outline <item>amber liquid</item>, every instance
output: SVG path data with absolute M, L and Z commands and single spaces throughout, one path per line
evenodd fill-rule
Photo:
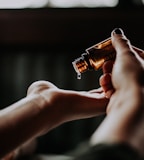
M 116 58 L 115 57 L 115 50 L 112 45 L 110 37 L 109 39 L 106 39 L 106 40 L 99 43 L 87 49 L 86 48 L 86 52 L 87 52 L 89 56 L 89 60 L 92 67 L 96 70 L 100 69 L 104 63 L 104 62 L 108 60 Z
M 105 61 L 112 59 L 114 59 L 116 54 L 115 55 L 115 50 L 112 45 L 111 38 L 109 38 L 105 40 L 87 49 L 86 48 L 86 53 L 82 54 L 81 57 L 77 58 L 76 60 L 72 62 L 74 68 L 77 74 L 77 78 L 80 79 L 81 77 L 81 73 L 85 72 L 92 69 L 97 70 L 101 68 L 102 68 L 103 65 Z

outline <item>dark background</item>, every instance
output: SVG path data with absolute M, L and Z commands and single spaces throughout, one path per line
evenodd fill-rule
M 130 1 L 123 1 L 121 0 L 118 6 L 114 8 L 71 8 L 67 9 L 53 8 L 31 9 L 0 10 L 0 81 L 1 79 L 0 88 L 0 103 L 1 109 L 11 104 L 24 97 L 25 97 L 28 86 L 33 82 L 39 80 L 47 80 L 52 82 L 59 87 L 64 89 L 87 90 L 99 87 L 98 80 L 101 74 L 101 71 L 95 72 L 95 71 L 84 73 L 81 80 L 77 80 L 75 71 L 72 66 L 72 61 L 83 53 L 85 49 L 98 42 L 110 37 L 111 31 L 115 28 L 119 27 L 123 29 L 127 36 L 131 41 L 133 45 L 144 49 L 144 7 L 140 5 L 135 5 Z M 104 117 L 99 117 L 85 120 L 81 120 L 67 123 L 55 129 L 39 139 L 39 146 L 38 151 L 42 153 L 64 153 L 76 147 L 81 142 L 87 140 L 99 124 Z

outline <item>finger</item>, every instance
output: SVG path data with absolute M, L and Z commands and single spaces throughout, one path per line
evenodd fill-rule
M 106 61 L 103 65 L 102 70 L 103 68 L 103 73 L 111 73 L 112 71 L 113 66 L 114 62 L 115 61 L 110 60 L 108 61 Z
M 116 53 L 116 58 L 113 70 L 113 85 L 115 89 L 121 88 L 122 87 L 127 88 L 125 87 L 129 87 L 129 83 L 133 84 L 132 83 L 134 82 L 135 84 L 136 80 L 139 84 L 140 78 L 141 80 L 140 76 L 142 72 L 143 72 L 141 63 L 140 62 L 136 57 L 135 54 L 136 54 L 130 42 L 126 37 L 121 29 L 115 29 L 112 33 L 112 42 L 114 49 L 115 47 Z
M 111 97 L 113 94 L 115 90 L 113 89 L 108 90 L 105 94 L 106 98 L 109 98 L 107 99 L 111 98 Z
M 101 88 L 89 90 L 88 92 L 91 93 L 102 93 L 103 91 L 102 87 L 99 87 Z
M 107 73 L 103 74 L 100 78 L 99 83 L 100 81 L 100 86 L 103 86 L 111 84 L 111 74 Z
M 111 98 L 110 97 L 114 91 L 114 90 L 111 79 L 111 74 L 105 74 L 101 76 L 100 79 L 100 84 L 103 89 L 103 91 L 104 91 L 107 98 Z
M 136 57 L 144 68 L 144 51 L 138 48 L 133 46 L 133 48 L 135 52 L 134 53 Z
M 115 29 L 112 33 L 112 43 L 116 51 L 117 55 L 118 58 L 118 56 L 122 57 L 127 55 L 129 56 L 133 56 L 134 54 L 133 55 L 133 50 L 129 40 L 128 40 L 124 34 L 123 30 L 119 29 Z
M 144 50 L 138 48 L 134 46 L 133 47 L 133 48 L 139 56 L 143 59 L 144 59 Z
M 135 58 L 135 54 L 134 52 L 136 51 L 134 51 L 130 42 L 126 37 L 121 29 L 115 29 L 112 33 L 112 43 L 116 51 L 116 54 L 115 67 L 117 70 L 118 71 L 122 74 L 124 73 L 125 74 L 129 72 L 130 73 L 132 73 L 135 69 L 139 63 L 136 57 Z

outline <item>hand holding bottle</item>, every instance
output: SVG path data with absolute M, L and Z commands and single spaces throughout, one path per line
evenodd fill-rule
M 98 129 L 93 135 L 91 141 L 93 145 L 100 143 L 108 143 L 112 144 L 119 143 L 125 143 L 136 149 L 140 154 L 144 154 L 144 136 L 143 132 L 144 120 L 144 98 L 143 100 L 144 94 L 143 90 L 144 88 L 144 82 L 143 78 L 144 72 L 144 52 L 141 50 L 131 45 L 129 40 L 126 37 L 121 29 L 117 29 L 112 32 L 112 43 L 116 51 L 116 58 L 115 62 L 110 61 L 105 63 L 103 67 L 104 75 L 100 78 L 100 83 L 108 98 L 111 98 L 107 108 L 107 115 L 105 119 Z
M 104 93 L 105 91 L 107 97 L 110 98 L 114 91 L 120 88 L 120 89 L 129 87 L 129 89 L 132 88 L 128 86 L 132 85 L 134 87 L 135 85 L 130 84 L 132 83 L 136 83 L 139 85 L 143 85 L 144 79 L 142 75 L 144 71 L 144 51 L 135 47 L 131 45 L 129 40 L 127 39 L 122 30 L 118 30 L 118 29 L 115 31 L 113 31 L 112 34 L 112 43 L 116 51 L 117 57 L 115 62 L 113 61 L 106 61 L 103 66 L 103 73 L 104 73 L 100 79 L 100 84 L 104 90 Z M 119 33 L 120 34 L 116 34 L 117 30 Z M 113 66 L 114 64 L 114 68 Z

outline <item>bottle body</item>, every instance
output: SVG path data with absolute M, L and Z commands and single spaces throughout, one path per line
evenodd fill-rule
M 105 61 L 112 59 L 116 58 L 115 57 L 115 50 L 112 45 L 111 38 L 109 38 L 99 43 L 94 45 L 91 47 L 87 49 L 86 48 L 86 53 L 84 53 L 78 58 L 72 62 L 74 68 L 78 75 L 78 79 L 80 77 L 81 73 L 85 72 L 89 70 L 99 70 L 101 68 Z

